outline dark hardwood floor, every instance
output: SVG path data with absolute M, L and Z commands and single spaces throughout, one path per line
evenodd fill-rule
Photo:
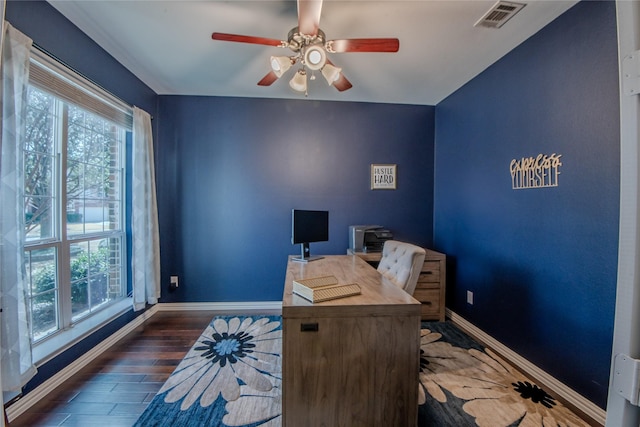
M 128 427 L 132 426 L 214 316 L 224 314 L 239 314 L 230 312 L 196 311 L 168 312 L 160 311 L 125 337 L 38 403 L 10 423 L 10 427 L 70 426 L 85 427 L 97 426 L 112 427 Z M 592 426 L 603 427 L 587 417 L 583 417 Z
M 66 426 L 107 426 L 111 427 L 132 426 L 162 385 L 185 355 L 216 313 L 201 311 L 188 312 L 158 312 L 105 353 L 93 361 L 43 400 L 9 423 L 11 427 Z

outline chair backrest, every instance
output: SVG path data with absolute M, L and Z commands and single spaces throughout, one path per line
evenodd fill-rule
M 426 253 L 424 249 L 412 244 L 391 240 L 384 242 L 381 259 L 377 269 L 382 275 L 409 294 L 413 295 L 422 267 Z

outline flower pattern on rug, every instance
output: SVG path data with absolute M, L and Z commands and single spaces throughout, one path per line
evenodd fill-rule
M 158 393 L 168 392 L 163 400 L 168 403 L 173 403 L 182 399 L 180 409 L 184 411 L 192 406 L 198 399 L 201 407 L 209 407 L 220 395 L 228 402 L 241 398 L 241 386 L 246 386 L 258 392 L 269 392 L 274 386 L 274 378 L 279 380 L 281 376 L 281 348 L 282 332 L 279 321 L 273 321 L 265 317 L 257 319 L 232 317 L 234 318 L 215 318 L 207 328 Z
M 280 379 L 274 378 L 274 386 L 271 390 L 262 392 L 250 388 L 246 386 L 241 386 L 241 396 L 236 400 L 228 402 L 225 406 L 226 413 L 223 418 L 223 422 L 225 426 L 234 427 L 249 425 L 260 422 L 259 427 L 281 427 L 282 421 L 281 417 L 282 411 L 282 406 L 281 383 Z
M 430 396 L 443 404 L 447 399 L 444 389 L 464 401 L 463 411 L 475 418 L 476 424 L 481 427 L 534 426 L 554 427 L 589 426 L 570 411 L 558 403 L 550 396 L 490 350 L 464 349 L 440 340 L 442 335 L 424 328 L 421 332 L 420 383 L 420 405 Z

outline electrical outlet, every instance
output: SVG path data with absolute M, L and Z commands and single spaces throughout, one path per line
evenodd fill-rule
M 473 305 L 473 292 L 468 290 L 467 293 L 467 303 L 471 305 Z
M 177 288 L 179 284 L 178 283 L 178 276 L 171 276 L 170 281 L 172 289 L 173 288 Z

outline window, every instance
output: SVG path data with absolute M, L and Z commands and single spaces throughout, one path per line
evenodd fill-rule
M 25 253 L 31 333 L 33 341 L 37 343 L 90 317 L 97 312 L 125 298 L 127 289 L 125 263 L 124 200 L 124 158 L 126 137 L 131 131 L 130 121 L 120 119 L 124 114 L 94 92 L 89 83 L 82 83 L 80 78 L 69 79 L 45 61 L 36 58 L 31 65 L 26 136 L 23 147 L 24 171 Z

